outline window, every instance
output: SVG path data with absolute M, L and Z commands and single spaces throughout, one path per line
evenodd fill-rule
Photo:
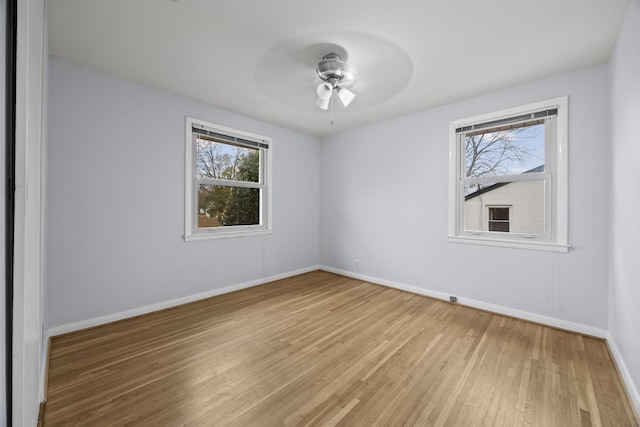
M 270 190 L 270 157 L 271 139 L 187 117 L 186 130 L 186 169 L 185 189 L 186 193 L 185 226 L 185 241 L 198 240 L 254 234 L 262 234 L 269 233 L 271 229 Z
M 567 222 L 567 98 L 563 97 L 485 115 L 455 121 L 450 124 L 450 201 L 449 242 L 464 243 L 546 250 L 562 252 L 568 251 Z
M 500 207 L 488 206 L 488 214 L 487 229 L 488 231 L 503 232 L 509 232 L 510 207 Z

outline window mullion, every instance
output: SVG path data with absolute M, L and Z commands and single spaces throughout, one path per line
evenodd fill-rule
M 514 182 L 533 181 L 538 181 L 547 179 L 552 175 L 548 173 L 530 173 L 532 174 L 510 175 L 505 175 L 484 177 L 468 178 L 464 178 L 465 185 L 485 184 L 502 183 Z
M 265 187 L 265 185 L 258 182 L 237 181 L 229 180 L 222 180 L 207 178 L 196 178 L 198 185 L 203 185 L 220 186 L 231 187 L 254 188 L 260 189 Z

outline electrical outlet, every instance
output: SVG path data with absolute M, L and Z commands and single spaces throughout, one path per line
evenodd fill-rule
M 459 302 L 457 300 L 457 296 L 450 296 L 449 299 L 451 303 L 455 303 Z
M 359 259 L 356 259 L 355 262 L 355 267 L 359 267 L 360 266 L 360 262 Z

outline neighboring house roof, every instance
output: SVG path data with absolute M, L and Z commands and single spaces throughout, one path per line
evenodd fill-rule
M 497 183 L 480 189 L 476 191 L 465 196 L 465 201 L 466 201 L 475 197 L 491 191 L 511 183 L 509 182 L 505 182 L 501 183 Z M 544 172 L 544 163 L 532 169 L 526 171 L 521 174 Z

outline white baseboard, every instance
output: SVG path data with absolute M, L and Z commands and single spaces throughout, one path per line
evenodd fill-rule
M 447 301 L 449 300 L 449 294 L 387 280 L 326 266 L 314 266 L 310 267 L 234 285 L 216 289 L 201 293 L 133 309 L 49 328 L 47 332 L 48 337 L 51 337 L 132 317 L 235 291 L 302 274 L 320 269 L 329 272 L 425 296 Z M 602 329 L 582 324 L 533 313 L 462 297 L 458 297 L 459 304 L 481 309 L 546 325 L 602 338 L 607 338 L 607 331 Z
M 62 325 L 53 327 L 48 329 L 48 336 L 51 337 L 92 327 L 160 310 L 231 292 L 256 286 L 317 270 L 321 267 L 318 266 L 310 267 L 247 282 L 216 289 L 197 294 L 132 309 L 111 314 Z
M 606 338 L 607 332 L 606 330 L 582 324 L 533 313 L 458 296 L 458 304 L 480 309 L 541 324 L 592 336 L 600 338 Z M 385 286 L 410 292 L 442 300 L 449 301 L 449 294 L 378 278 L 373 277 L 325 266 L 320 266 L 321 270 Z
M 640 418 L 640 393 L 630 374 L 619 350 L 614 340 L 608 332 L 606 339 L 610 350 L 614 358 L 620 374 L 622 378 L 631 402 L 635 409 L 636 418 Z

